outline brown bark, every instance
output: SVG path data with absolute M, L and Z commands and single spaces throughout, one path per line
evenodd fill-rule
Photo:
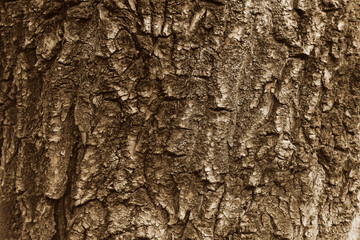
M 360 239 L 360 158 L 360 79 L 359 60 L 360 38 L 360 2 L 356 0 L 271 0 L 267 1 L 247 0 L 54 0 L 8 0 L 1 2 L 0 23 L 0 145 L 1 149 L 0 186 L 0 239 L 117 239 L 170 239 L 229 240 L 244 239 Z

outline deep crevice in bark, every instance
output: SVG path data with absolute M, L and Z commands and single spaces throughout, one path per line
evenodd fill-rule
M 56 234 L 54 235 L 53 240 L 60 240 L 67 239 L 68 233 L 68 218 L 71 217 L 74 208 L 72 199 L 71 198 L 72 185 L 76 179 L 76 168 L 80 152 L 81 152 L 82 148 L 80 144 L 81 140 L 80 137 L 80 133 L 75 124 L 74 115 L 74 111 L 75 105 L 73 104 L 70 109 L 67 117 L 67 121 L 70 121 L 71 128 L 70 126 L 69 132 L 73 134 L 73 146 L 71 156 L 68 164 L 66 189 L 63 196 L 59 199 L 55 200 L 54 207 L 54 214 Z

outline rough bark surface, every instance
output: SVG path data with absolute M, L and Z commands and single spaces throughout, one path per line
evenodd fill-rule
M 2 0 L 0 10 L 0 157 L 0 239 L 73 240 L 88 239 L 159 240 L 318 239 L 360 239 L 360 156 L 360 0 L 155 0 Z

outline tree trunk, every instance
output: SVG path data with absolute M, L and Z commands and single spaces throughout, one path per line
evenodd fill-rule
M 0 9 L 0 145 L 1 149 L 0 184 L 0 239 L 72 240 L 89 239 L 132 240 L 147 240 L 330 239 L 360 239 L 360 56 L 360 0 L 130 0 L 2 0 Z

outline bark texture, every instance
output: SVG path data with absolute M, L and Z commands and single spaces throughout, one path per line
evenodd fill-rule
M 57 0 L 2 0 L 0 10 L 0 231 L 0 239 L 72 240 L 89 239 L 134 240 L 157 240 L 322 239 L 360 239 L 360 156 L 360 0 L 352 0 Z

